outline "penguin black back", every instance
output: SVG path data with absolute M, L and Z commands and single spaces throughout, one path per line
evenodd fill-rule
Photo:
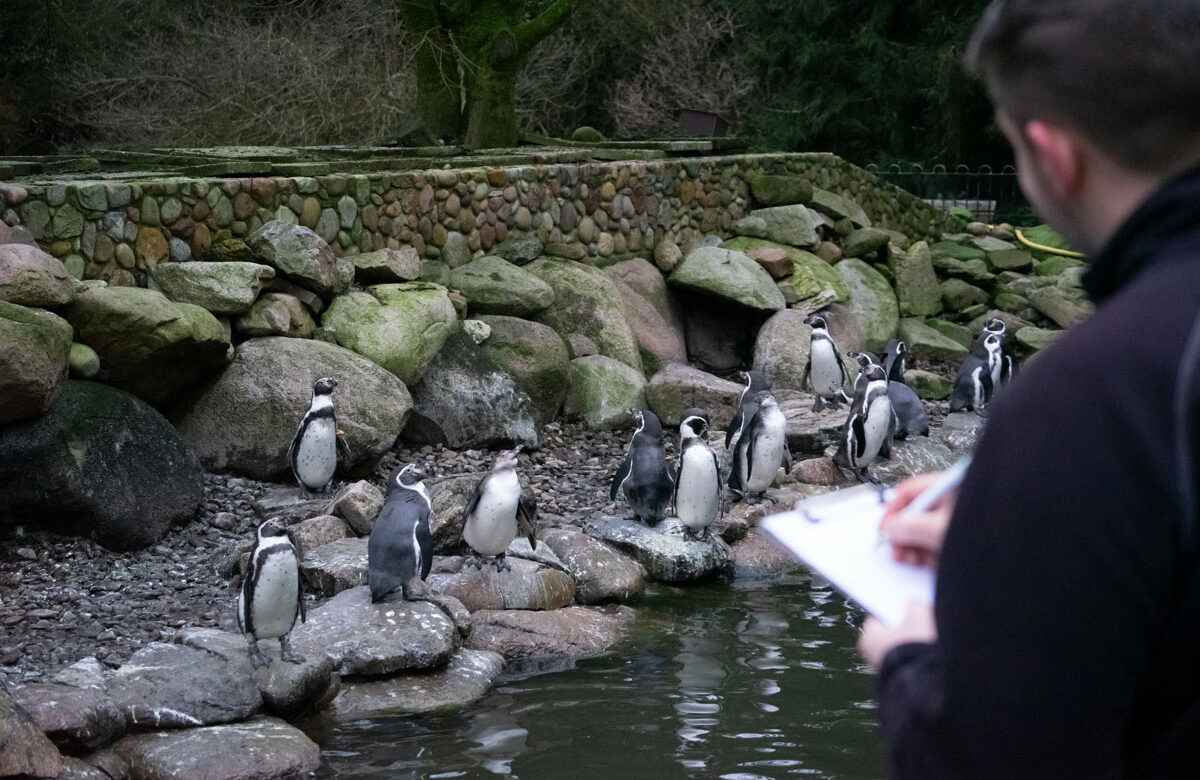
M 890 382 L 905 384 L 904 373 L 906 369 L 907 348 L 904 342 L 893 338 L 887 343 L 885 360 L 883 366 L 887 377 Z
M 398 589 L 402 590 L 406 599 L 412 600 L 424 595 L 424 580 L 431 569 L 433 543 L 429 524 L 431 505 L 428 492 L 422 481 L 424 474 L 416 464 L 408 464 L 397 470 L 389 477 L 384 504 L 368 540 L 368 581 L 373 602 L 379 602 Z
M 771 384 L 760 371 L 752 370 L 740 372 L 746 384 L 740 396 L 738 408 L 733 418 L 726 428 L 725 447 L 729 448 L 735 434 L 741 434 L 744 430 L 757 406 L 753 399 L 758 392 L 771 389 Z
M 624 496 L 636 518 L 652 526 L 660 522 L 671 499 L 674 481 L 666 460 L 661 424 L 656 415 L 650 410 L 639 410 L 634 412 L 639 426 L 633 437 L 626 457 L 614 478 L 610 491 L 610 499 L 615 500 L 618 491 Z

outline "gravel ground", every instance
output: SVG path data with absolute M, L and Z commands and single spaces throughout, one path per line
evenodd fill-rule
M 90 540 L 35 533 L 19 534 L 0 540 L 0 680 L 14 683 L 46 680 L 62 667 L 90 655 L 115 668 L 147 642 L 170 640 L 177 629 L 194 625 L 236 630 L 234 608 L 239 581 L 217 573 L 232 547 L 252 536 L 260 518 L 252 505 L 269 485 L 254 480 L 218 475 L 205 475 L 205 502 L 196 520 L 173 530 L 159 543 L 144 550 L 122 553 L 109 551 Z M 554 423 L 544 429 L 541 449 L 520 457 L 520 472 L 536 493 L 543 525 L 577 521 L 598 511 L 615 511 L 608 499 L 609 481 L 624 454 L 631 431 L 596 433 L 579 424 Z M 380 486 L 398 462 L 424 462 L 429 479 L 488 469 L 494 452 L 485 450 L 452 451 L 441 447 L 410 448 L 401 444 L 385 457 L 371 479 Z

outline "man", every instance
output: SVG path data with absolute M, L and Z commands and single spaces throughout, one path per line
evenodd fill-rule
M 967 61 L 986 81 L 1001 128 L 1014 146 L 1022 187 L 1039 213 L 1092 259 L 1083 285 L 1098 306 L 1094 314 L 1034 361 L 991 406 L 988 425 L 948 521 L 896 514 L 920 486 L 906 484 L 887 521 L 899 557 L 937 566 L 936 609 L 914 605 L 899 628 L 868 619 L 859 648 L 879 670 L 880 717 L 892 775 L 903 778 L 1200 778 L 1200 558 L 1197 525 L 1200 461 L 1200 0 L 997 0 L 987 11 L 971 42 Z

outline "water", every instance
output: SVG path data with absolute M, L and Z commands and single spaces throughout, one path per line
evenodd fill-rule
M 738 581 L 683 588 L 658 587 L 634 605 L 640 616 L 628 646 L 604 658 L 581 660 L 567 670 L 536 674 L 518 671 L 501 680 L 486 697 L 458 714 L 359 721 L 313 737 L 321 743 L 325 764 L 320 777 L 357 778 L 493 778 L 498 775 L 524 780 L 642 778 L 707 778 L 729 780 L 802 777 L 876 780 L 884 775 L 871 698 L 874 681 L 853 649 L 862 615 L 835 592 L 810 584 L 807 575 L 799 571 L 782 579 Z

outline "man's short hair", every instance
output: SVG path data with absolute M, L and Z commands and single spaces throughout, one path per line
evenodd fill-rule
M 967 66 L 984 77 L 995 106 L 1019 122 L 1035 119 L 1060 122 L 1074 128 L 1124 167 L 1144 173 L 1163 174 L 1193 162 L 1200 153 L 1200 0 L 993 0 L 976 29 L 967 52 Z

